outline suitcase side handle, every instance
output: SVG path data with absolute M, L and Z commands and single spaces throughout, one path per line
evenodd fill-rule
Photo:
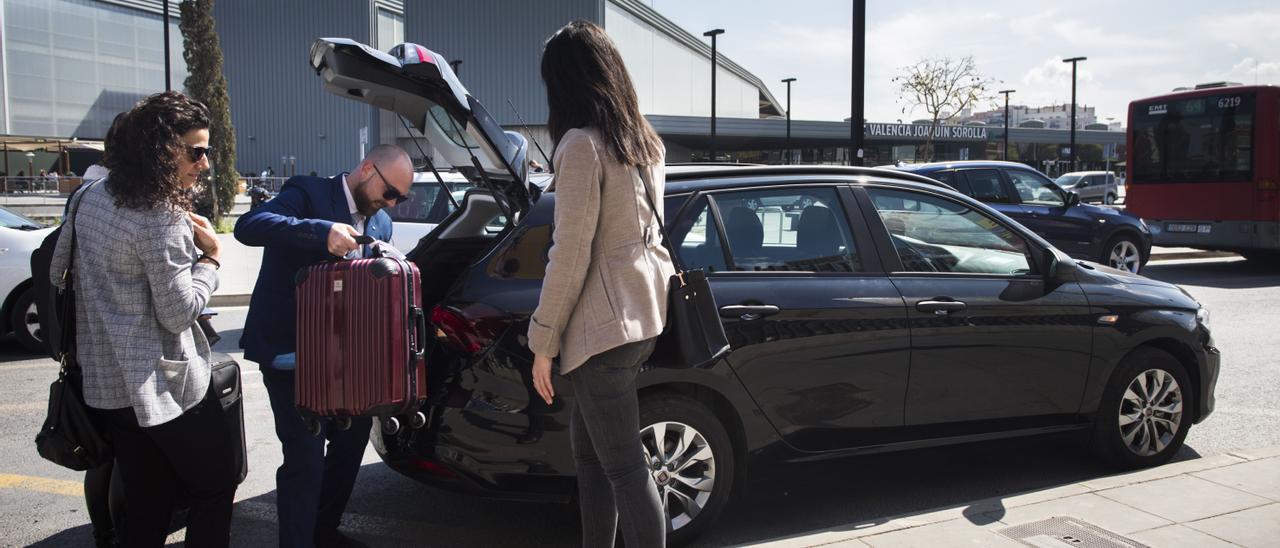
M 411 313 L 415 328 L 415 344 L 413 351 L 415 359 L 422 359 L 425 353 L 427 333 L 426 319 L 424 310 L 420 307 L 413 307 Z

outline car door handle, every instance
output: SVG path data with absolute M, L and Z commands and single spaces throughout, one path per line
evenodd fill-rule
M 749 321 L 759 319 L 766 316 L 774 315 L 780 312 L 780 308 L 773 305 L 729 305 L 724 306 L 719 309 L 720 316 L 724 318 L 738 318 L 745 321 Z
M 942 300 L 926 300 L 917 302 L 915 306 L 918 311 L 927 313 L 931 312 L 937 315 L 946 315 L 952 312 L 965 311 L 967 304 L 961 301 L 951 300 Z

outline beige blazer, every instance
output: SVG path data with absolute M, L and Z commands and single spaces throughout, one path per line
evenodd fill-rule
M 561 138 L 554 155 L 556 174 L 549 191 L 555 192 L 553 240 L 538 306 L 533 315 L 528 334 L 528 347 L 537 354 L 560 358 L 560 373 L 567 374 L 591 357 L 628 343 L 643 341 L 660 335 L 665 325 L 669 279 L 675 271 L 669 251 L 663 246 L 658 219 L 645 197 L 645 184 L 650 186 L 660 215 L 663 205 L 665 178 L 663 162 L 638 169 L 615 161 L 595 128 L 571 129 Z

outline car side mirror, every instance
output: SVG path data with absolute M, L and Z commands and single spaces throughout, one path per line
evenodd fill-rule
M 1068 207 L 1073 207 L 1080 204 L 1080 199 L 1079 195 L 1073 192 L 1067 192 L 1066 203 Z

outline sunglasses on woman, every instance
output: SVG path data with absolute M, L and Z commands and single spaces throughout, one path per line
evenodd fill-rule
M 209 155 L 212 147 L 204 146 L 187 146 L 186 151 L 191 162 L 198 162 Z
M 403 194 L 391 185 L 375 164 L 370 161 L 370 164 L 381 179 L 384 184 L 385 189 L 382 195 L 383 199 L 393 205 L 397 205 L 400 203 L 409 199 L 411 195 Z

